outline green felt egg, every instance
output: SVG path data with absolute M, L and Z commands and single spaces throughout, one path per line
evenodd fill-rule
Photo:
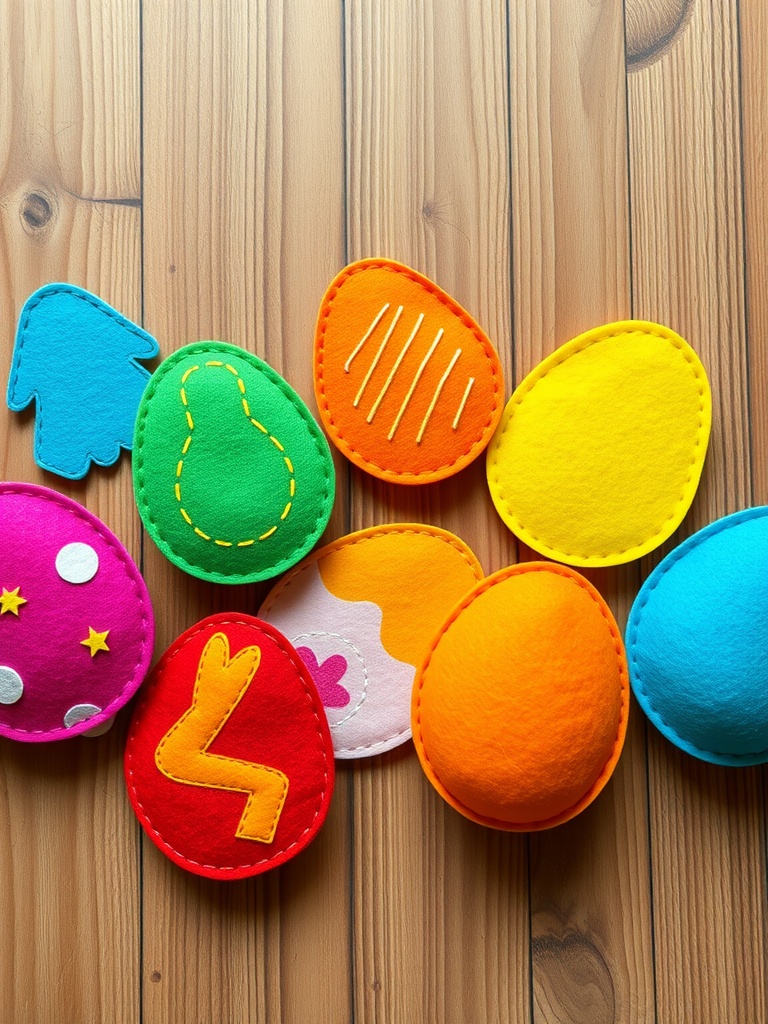
M 138 509 L 148 533 L 170 561 L 192 575 L 219 583 L 249 583 L 272 577 L 293 566 L 314 546 L 327 524 L 332 509 L 335 487 L 334 468 L 327 441 L 305 404 L 281 376 L 263 361 L 237 346 L 205 340 L 182 348 L 162 362 L 144 392 L 136 422 L 133 451 L 133 478 Z

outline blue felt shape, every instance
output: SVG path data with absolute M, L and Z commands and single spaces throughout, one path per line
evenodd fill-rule
M 632 608 L 626 631 L 627 651 L 632 685 L 639 703 L 652 722 L 672 743 L 700 759 L 722 765 L 754 765 L 768 760 L 768 506 L 741 511 L 710 524 L 673 550 L 647 578 Z
M 121 448 L 131 449 L 138 405 L 151 373 L 135 360 L 152 358 L 159 353 L 157 340 L 96 296 L 71 284 L 56 283 L 43 286 L 27 299 L 19 319 L 7 394 L 8 407 L 19 412 L 36 400 L 35 460 L 41 468 L 70 479 L 83 478 L 93 462 L 104 467 L 117 461 Z

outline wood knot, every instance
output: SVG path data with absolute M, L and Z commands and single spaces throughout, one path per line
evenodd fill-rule
M 626 0 L 626 58 L 628 70 L 638 70 L 648 67 L 660 59 L 676 42 L 688 24 L 694 5 L 694 0 Z
M 618 1023 L 615 989 L 609 965 L 592 938 L 578 931 L 567 930 L 563 935 L 541 935 L 532 939 L 532 950 L 538 987 L 537 1000 L 546 1009 L 545 1018 L 561 1021 L 588 1021 L 592 1024 L 614 1024 Z
M 161 973 L 156 970 L 151 973 L 151 982 L 157 983 L 161 981 Z
M 28 231 L 35 233 L 45 228 L 53 216 L 54 212 L 53 200 L 40 191 L 33 191 L 24 196 L 20 211 L 23 224 Z

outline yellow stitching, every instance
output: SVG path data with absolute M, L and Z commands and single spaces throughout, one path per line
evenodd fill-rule
M 389 307 L 388 301 L 382 308 L 376 316 L 361 340 L 349 356 L 344 366 L 345 373 L 348 373 L 352 362 L 362 348 L 377 326 L 382 317 Z
M 462 352 L 460 347 L 455 352 L 446 370 L 440 379 L 419 430 L 416 440 L 417 446 L 421 443 L 423 436 L 436 405 L 440 397 L 442 390 Z
M 379 407 L 391 384 L 403 360 L 420 329 L 426 314 L 420 313 L 415 325 L 408 339 L 398 355 L 396 360 L 385 382 L 368 415 L 366 422 L 370 424 L 373 420 Z
M 475 382 L 475 378 L 470 376 L 464 394 L 453 422 L 452 427 L 454 431 L 457 429 L 471 390 Z
M 420 365 L 412 381 L 408 391 L 392 426 L 388 435 L 388 441 L 392 440 L 401 420 L 425 369 L 440 340 L 444 333 L 444 329 L 440 327 L 432 344 Z
M 191 518 L 184 508 L 180 507 L 180 514 L 193 529 L 196 535 L 221 547 L 249 547 L 255 543 L 254 539 L 235 542 L 213 538 L 195 526 Z M 249 405 L 244 396 L 241 402 L 246 416 L 252 425 L 268 436 L 270 440 L 282 454 L 286 451 L 278 439 L 273 435 L 258 421 L 251 417 Z M 180 505 L 182 500 L 181 489 L 178 481 L 182 473 L 184 461 L 192 442 L 192 432 L 185 440 L 182 450 L 182 457 L 177 464 L 176 475 L 177 481 L 174 486 L 175 496 Z M 205 367 L 224 367 L 236 377 L 240 393 L 245 396 L 246 387 L 236 368 L 221 361 L 211 360 L 205 363 Z M 295 484 L 294 467 L 288 456 L 284 454 L 284 461 L 290 474 L 289 486 L 291 500 L 295 495 Z M 180 389 L 180 396 L 185 412 L 190 431 L 194 430 L 194 422 L 187 407 L 188 399 L 183 385 Z M 266 540 L 277 531 L 279 523 L 274 525 L 258 538 L 259 541 Z M 280 518 L 280 523 L 286 519 L 292 507 L 292 500 L 286 504 Z M 182 384 L 186 381 L 190 374 L 201 367 L 195 366 L 188 369 L 182 377 Z
M 373 359 L 366 373 L 355 398 L 352 405 L 357 408 L 368 384 L 395 329 L 404 308 L 401 304 L 397 310 Z

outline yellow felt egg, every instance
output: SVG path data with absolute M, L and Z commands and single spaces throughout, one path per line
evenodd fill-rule
M 487 454 L 487 477 L 492 498 L 504 523 L 531 548 L 556 560 L 579 566 L 611 566 L 641 557 L 661 544 L 676 530 L 691 505 L 702 471 L 711 425 L 711 392 L 703 365 L 691 347 L 670 328 L 646 321 L 626 321 L 595 328 L 560 347 L 525 378 L 509 400 Z

